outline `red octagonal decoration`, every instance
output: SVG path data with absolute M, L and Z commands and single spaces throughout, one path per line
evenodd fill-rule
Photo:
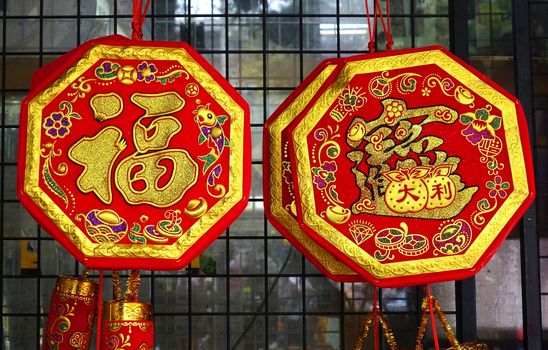
M 31 92 L 22 105 L 21 116 L 18 193 L 23 204 L 46 230 L 84 264 L 90 268 L 135 269 L 176 269 L 182 267 L 209 245 L 244 209 L 248 200 L 250 179 L 250 154 L 249 111 L 246 103 L 218 72 L 186 43 L 142 42 L 114 36 L 86 43 L 35 73 Z
M 301 114 L 306 112 L 308 107 L 312 105 L 322 88 L 329 85 L 334 76 L 339 72 L 341 59 L 330 59 L 323 62 L 306 78 L 276 110 L 270 117 L 264 125 L 263 143 L 264 160 L 263 165 L 263 186 L 265 209 L 265 213 L 272 225 L 322 272 L 333 280 L 344 282 L 356 282 L 364 279 L 357 274 L 311 238 L 300 228 L 297 215 L 296 200 L 294 193 L 292 174 L 293 167 L 290 161 L 288 133 L 286 131 L 291 122 Z
M 301 227 L 321 245 L 358 273 L 379 286 L 400 286 L 466 278 L 476 273 L 489 259 L 533 200 L 534 184 L 527 125 L 518 101 L 475 70 L 461 62 L 440 46 L 348 58 L 337 77 L 306 112 L 301 114 L 289 127 L 291 161 L 296 170 L 292 172 Z

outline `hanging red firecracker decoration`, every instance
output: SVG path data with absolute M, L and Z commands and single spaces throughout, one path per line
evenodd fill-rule
M 52 349 L 60 350 L 67 349 L 80 349 L 84 350 L 89 349 L 96 313 L 96 308 L 98 301 L 98 284 L 92 280 L 82 277 L 61 276 L 57 278 L 55 287 L 51 298 L 50 307 L 48 318 L 44 331 L 44 337 L 42 345 L 42 350 Z
M 113 272 L 113 300 L 104 301 L 103 308 L 102 326 L 100 350 L 113 350 L 126 348 L 140 350 L 149 350 L 154 348 L 154 326 L 152 316 L 152 305 L 146 303 L 138 302 L 138 291 L 140 283 L 140 277 L 138 271 L 132 271 L 128 279 L 126 294 L 122 298 L 121 283 L 118 272 Z

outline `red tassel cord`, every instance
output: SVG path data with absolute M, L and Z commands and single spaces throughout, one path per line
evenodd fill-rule
M 142 31 L 142 27 L 147 13 L 150 5 L 150 0 L 147 0 L 145 6 L 144 10 L 141 14 L 142 4 L 143 6 L 143 0 L 133 0 L 133 10 L 132 33 L 132 40 L 142 40 L 143 35 Z

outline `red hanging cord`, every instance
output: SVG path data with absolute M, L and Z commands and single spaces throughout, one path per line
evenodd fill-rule
M 386 50 L 391 50 L 393 45 L 393 41 L 391 33 L 390 10 L 390 0 L 386 0 L 386 15 L 383 15 L 382 10 L 380 4 L 380 0 L 374 0 L 373 29 L 372 29 L 370 17 L 371 17 L 368 4 L 368 0 L 365 0 L 365 4 L 369 36 L 370 39 L 368 45 L 369 52 L 373 53 L 375 50 L 375 38 L 377 31 L 377 18 L 380 18 L 382 27 L 385 34 L 386 40 Z
M 431 293 L 430 286 L 428 283 L 426 286 L 427 294 L 429 305 L 430 317 L 432 330 L 432 334 L 434 341 L 435 349 L 438 350 L 440 349 L 439 346 L 438 338 L 437 333 L 436 322 L 434 314 L 433 305 L 433 299 Z
M 386 0 L 386 14 L 384 17 L 382 11 L 380 4 L 380 0 L 375 0 L 375 12 L 377 12 L 378 11 L 381 22 L 385 36 L 386 40 L 386 48 L 387 50 L 391 50 L 393 45 L 393 42 L 391 34 L 390 15 L 390 6 L 389 4 L 390 0 Z M 385 22 L 385 18 L 386 16 L 386 20 Z
M 391 31 L 390 12 L 390 0 L 386 0 L 386 10 L 387 26 L 385 34 L 386 34 L 386 38 L 387 42 L 386 47 L 387 50 L 391 50 L 393 45 L 393 41 Z
M 367 21 L 369 38 L 368 48 L 370 53 L 374 53 L 375 49 L 375 37 L 376 33 L 377 13 L 375 5 L 374 7 L 374 17 L 373 24 L 374 22 L 374 27 L 372 30 L 371 21 L 371 17 L 369 9 L 368 2 L 370 0 L 365 0 L 365 5 Z
M 102 316 L 102 293 L 103 289 L 104 281 L 103 271 L 99 271 L 99 281 L 98 300 L 98 304 L 97 309 L 98 307 L 97 318 L 97 322 L 96 343 L 96 347 L 97 349 L 101 348 L 101 328 L 103 323 Z
M 372 287 L 374 288 L 373 301 L 373 314 L 374 336 L 374 348 L 375 350 L 379 350 L 379 329 L 378 325 L 379 325 L 378 304 L 378 291 L 377 287 Z
M 150 0 L 147 0 L 145 6 L 144 11 L 145 12 L 141 13 L 142 8 L 143 0 L 133 0 L 133 10 L 132 33 L 132 40 L 142 40 L 143 35 L 142 31 L 142 27 L 150 4 Z

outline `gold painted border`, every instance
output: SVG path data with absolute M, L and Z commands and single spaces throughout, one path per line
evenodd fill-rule
M 439 50 L 422 52 L 348 62 L 339 74 L 338 78 L 332 89 L 326 90 L 296 128 L 292 136 L 295 145 L 297 174 L 299 178 L 299 194 L 302 205 L 303 219 L 304 223 L 324 238 L 332 245 L 338 249 L 355 263 L 378 279 L 473 268 L 529 194 L 527 180 L 525 162 L 520 137 L 515 104 L 507 98 L 448 56 Z M 440 257 L 409 261 L 382 264 L 316 214 L 312 181 L 309 175 L 311 166 L 308 151 L 307 136 L 323 116 L 345 87 L 355 75 L 426 65 L 435 64 L 452 75 L 471 90 L 501 110 L 513 182 L 514 190 L 499 208 L 497 219 L 489 221 L 465 253 L 461 255 Z
M 82 57 L 51 85 L 31 100 L 28 105 L 28 115 L 25 174 L 24 179 L 24 191 L 56 226 L 64 232 L 73 244 L 87 257 L 113 257 L 175 259 L 179 258 L 195 243 L 223 216 L 243 198 L 244 140 L 244 111 L 185 49 L 160 47 L 96 45 L 86 52 Z M 179 62 L 223 108 L 231 117 L 230 133 L 231 137 L 229 183 L 229 189 L 225 196 L 209 209 L 207 213 L 195 222 L 185 234 L 170 246 L 158 245 L 142 245 L 103 243 L 92 243 L 74 223 L 39 186 L 42 109 L 74 81 L 96 63 L 100 59 L 174 60 Z
M 282 164 L 282 151 L 281 134 L 284 129 L 300 114 L 337 66 L 338 65 L 329 65 L 305 88 L 267 128 L 269 144 L 269 150 L 270 186 L 269 193 L 270 209 L 271 213 L 302 246 L 330 273 L 334 275 L 356 275 L 356 273 L 338 260 L 313 240 L 302 230 L 297 221 L 283 208 L 282 201 L 282 189 L 283 185 Z

